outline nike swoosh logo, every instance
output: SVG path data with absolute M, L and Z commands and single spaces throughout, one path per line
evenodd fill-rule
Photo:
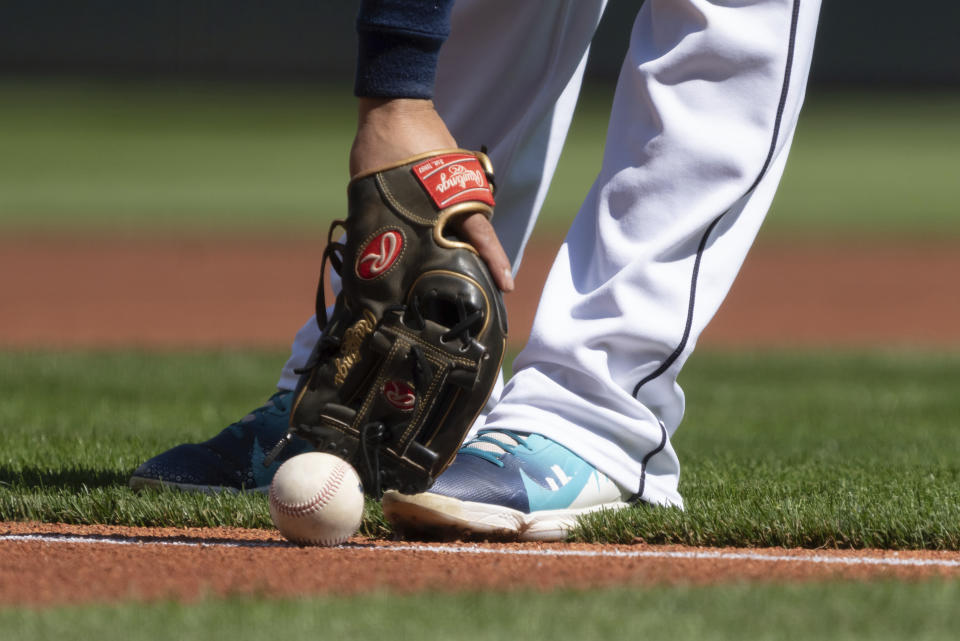
M 257 437 L 255 437 L 253 442 L 251 459 L 252 475 L 257 488 L 269 486 L 276 472 L 280 465 L 280 461 L 276 461 L 266 468 L 263 464 L 267 454 L 261 446 Z

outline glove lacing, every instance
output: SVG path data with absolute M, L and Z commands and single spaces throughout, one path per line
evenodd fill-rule
M 360 449 L 366 473 L 365 478 L 370 480 L 372 487 L 366 488 L 368 493 L 375 497 L 380 497 L 382 493 L 381 485 L 381 471 L 379 459 L 379 453 L 380 445 L 387 436 L 387 428 L 381 421 L 363 425 L 360 430 Z

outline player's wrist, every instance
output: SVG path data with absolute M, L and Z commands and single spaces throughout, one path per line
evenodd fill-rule
M 358 124 L 362 126 L 374 118 L 418 117 L 437 113 L 432 99 L 403 98 L 364 97 L 358 97 Z
M 358 103 L 358 130 L 350 153 L 350 175 L 355 176 L 380 169 L 423 153 L 457 147 L 456 141 L 434 108 L 432 101 L 424 99 L 389 99 L 361 98 Z

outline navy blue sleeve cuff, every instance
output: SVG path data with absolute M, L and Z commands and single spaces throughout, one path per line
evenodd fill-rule
M 408 98 L 432 98 L 439 50 L 449 34 L 450 11 L 454 0 L 363 0 L 357 21 L 358 53 L 354 93 L 359 97 Z

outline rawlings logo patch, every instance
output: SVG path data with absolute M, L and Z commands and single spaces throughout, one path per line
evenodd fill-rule
M 442 209 L 461 202 L 470 201 L 478 201 L 494 206 L 494 199 L 486 175 L 479 161 L 475 156 L 467 154 L 445 154 L 428 159 L 413 166 L 412 171 L 438 208 Z
M 356 272 L 361 279 L 368 280 L 373 279 L 383 274 L 393 265 L 402 252 L 403 246 L 403 236 L 398 230 L 388 230 L 377 235 L 368 242 L 358 257 L 356 265 Z
M 334 360 L 336 371 L 334 381 L 337 386 L 342 385 L 354 364 L 360 359 L 360 349 L 364 340 L 374 329 L 376 325 L 376 319 L 370 310 L 365 310 L 361 319 L 345 330 L 341 350 L 341 355 Z
M 390 404 L 399 410 L 406 412 L 414 409 L 416 402 L 416 395 L 414 390 L 409 384 L 399 381 L 388 381 L 384 386 L 383 391 L 383 395 Z

